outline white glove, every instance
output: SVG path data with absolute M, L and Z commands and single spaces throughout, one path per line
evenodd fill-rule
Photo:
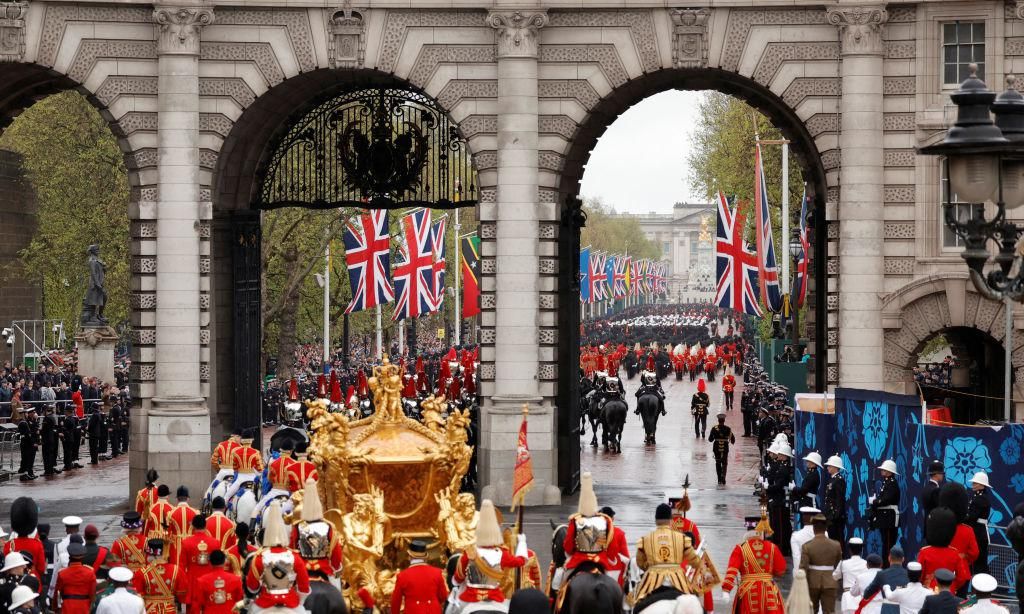
M 868 499 L 869 504 L 873 504 L 876 498 L 873 494 L 872 496 L 869 496 Z
M 524 534 L 518 534 L 517 538 L 517 545 L 515 555 L 518 557 L 528 558 L 528 550 L 527 545 L 526 538 Z
M 795 482 L 790 482 L 787 487 L 787 488 L 791 490 L 794 488 L 795 488 Z
M 723 590 L 721 594 L 720 600 L 725 604 L 729 603 L 731 599 L 731 595 L 730 593 Z

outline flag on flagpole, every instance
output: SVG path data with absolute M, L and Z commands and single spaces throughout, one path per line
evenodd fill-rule
M 758 274 L 760 285 L 760 296 L 769 312 L 778 313 L 782 308 L 782 295 L 779 280 L 779 272 L 774 243 L 766 184 L 763 169 L 760 144 L 755 147 L 755 201 L 757 209 L 757 221 L 756 234 L 757 238 Z
M 616 263 L 617 257 L 612 254 L 607 255 L 604 269 L 606 278 L 605 299 L 610 300 L 615 298 L 614 285 Z
M 628 257 L 620 255 L 615 257 L 615 265 L 613 273 L 613 281 L 611 285 L 613 289 L 613 298 L 620 299 L 626 297 L 626 286 L 625 282 L 626 276 L 626 270 Z
M 345 247 L 345 256 L 353 297 L 344 312 L 349 313 L 369 309 L 393 301 L 395 296 L 391 278 L 389 221 L 387 210 L 372 210 L 367 213 L 351 219 L 343 231 L 343 240 Z
M 745 220 L 738 205 L 733 212 L 724 195 L 719 191 L 718 198 L 716 249 L 716 263 L 717 283 L 715 304 L 721 307 L 730 308 L 738 312 L 754 315 L 761 315 L 758 298 L 758 274 L 756 254 L 747 249 L 743 237 Z
M 528 409 L 524 404 L 523 411 L 523 418 L 517 439 L 516 456 L 513 479 L 512 510 L 514 511 L 517 505 L 521 505 L 527 494 L 534 484 L 534 479 L 531 456 L 527 441 L 527 423 Z
M 632 295 L 632 259 L 628 255 L 623 257 L 622 270 L 622 283 L 623 291 L 622 296 L 627 297 Z
M 462 318 L 468 318 L 478 315 L 480 311 L 479 262 L 479 254 L 480 238 L 475 233 L 461 238 L 462 262 L 462 289 L 463 293 Z
M 591 287 L 591 302 L 598 302 L 605 300 L 606 280 L 605 264 L 606 256 L 604 253 L 598 252 L 591 254 L 591 271 L 590 275 Z
M 444 301 L 446 265 L 445 246 L 447 215 L 444 215 L 433 224 L 431 234 L 433 249 L 433 268 L 434 300 L 430 311 L 435 312 L 440 310 Z
M 431 218 L 429 209 L 422 209 L 402 218 L 403 236 L 403 245 L 400 245 L 400 253 L 405 259 L 394 268 L 393 276 L 397 298 L 395 309 L 392 317 L 394 321 L 417 317 L 430 312 L 434 299 L 434 267 Z
M 808 280 L 808 271 L 810 256 L 809 236 L 807 224 L 807 216 L 810 203 L 805 189 L 801 204 L 801 208 L 799 224 L 799 238 L 801 250 L 796 262 L 796 275 L 794 283 L 792 304 L 795 309 L 802 308 L 806 299 Z
M 591 259 L 590 246 L 581 248 L 580 253 L 579 275 L 580 277 L 580 301 L 585 304 L 591 302 L 591 282 L 590 278 L 591 268 Z

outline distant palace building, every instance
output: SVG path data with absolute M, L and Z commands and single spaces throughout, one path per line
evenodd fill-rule
M 669 302 L 711 301 L 714 297 L 714 260 L 715 208 L 713 203 L 675 203 L 672 213 L 619 214 L 615 217 L 631 217 L 637 220 L 646 237 L 661 247 L 661 258 L 669 262 Z

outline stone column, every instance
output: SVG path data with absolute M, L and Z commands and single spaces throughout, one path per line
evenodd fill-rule
M 888 15 L 883 5 L 855 6 L 838 5 L 827 9 L 828 21 L 839 28 L 842 49 L 841 80 L 841 131 L 839 142 L 841 151 L 839 216 L 839 345 L 837 354 L 840 386 L 881 389 L 884 382 L 883 365 L 883 335 L 880 298 L 884 290 L 883 225 L 883 53 L 882 29 Z
M 213 22 L 213 10 L 203 7 L 156 5 L 153 16 L 157 25 L 158 47 L 158 168 L 156 312 L 156 394 L 147 416 L 146 455 L 149 465 L 159 471 L 162 481 L 173 488 L 180 484 L 188 485 L 194 498 L 201 496 L 210 481 L 210 420 L 205 398 L 200 395 L 200 260 L 199 61 L 201 27 Z
M 498 84 L 497 151 L 497 203 L 495 293 L 496 330 L 495 345 L 495 380 L 483 413 L 480 457 L 480 475 L 485 495 L 504 505 L 510 501 L 517 432 L 521 423 L 523 403 L 530 406 L 529 431 L 536 485 L 528 498 L 529 503 L 538 504 L 557 497 L 554 411 L 539 393 L 538 376 L 540 357 L 540 264 L 538 227 L 538 139 L 538 31 L 547 23 L 548 17 L 543 9 L 493 10 L 487 15 L 487 23 L 496 30 Z

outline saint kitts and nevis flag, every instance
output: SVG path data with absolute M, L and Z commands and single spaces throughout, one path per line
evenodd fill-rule
M 480 314 L 480 308 L 479 261 L 480 239 L 475 233 L 461 238 L 463 304 L 462 311 L 462 317 L 467 318 Z

